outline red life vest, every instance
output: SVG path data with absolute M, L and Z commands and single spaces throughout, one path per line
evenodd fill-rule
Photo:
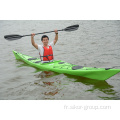
M 43 61 L 48 61 L 53 60 L 53 51 L 51 46 L 48 47 L 50 48 L 44 47 L 42 48 L 44 49 L 43 56 L 40 55 L 40 58 L 43 57 L 43 60 L 41 59 Z

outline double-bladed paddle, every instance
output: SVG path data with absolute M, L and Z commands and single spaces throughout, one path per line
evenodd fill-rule
M 21 35 L 13 34 L 11 35 L 6 35 L 3 37 L 7 40 L 11 40 L 10 41 L 19 39 L 23 37 L 30 36 L 31 36 L 31 34 L 29 35 Z M 78 24 L 76 25 L 69 26 L 64 29 L 58 30 L 59 31 L 67 31 L 68 32 L 76 30 L 80 27 L 79 26 Z M 35 35 L 49 33 L 53 32 L 55 31 L 51 31 L 47 32 L 37 33 Z

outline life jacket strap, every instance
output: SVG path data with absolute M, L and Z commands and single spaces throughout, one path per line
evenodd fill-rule
M 53 56 L 53 55 L 52 53 L 51 55 L 43 56 L 39 56 L 42 57 L 46 57 L 50 63 L 50 61 L 48 57 L 51 56 Z M 43 61 L 42 58 L 41 61 Z

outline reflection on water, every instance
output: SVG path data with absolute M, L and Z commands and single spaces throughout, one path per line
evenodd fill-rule
M 52 95 L 53 96 L 58 93 L 59 90 L 57 88 L 56 90 L 49 92 L 45 92 L 44 95 Z
M 48 96 L 53 96 L 57 94 L 59 94 L 57 93 L 61 90 L 56 86 L 61 83 L 60 82 L 59 80 L 55 81 L 52 80 L 53 81 L 49 80 L 51 81 L 47 80 L 46 79 L 47 78 L 51 78 L 52 79 L 53 76 L 56 76 L 60 74 L 50 71 L 43 71 L 41 72 L 37 75 L 34 76 L 41 79 L 39 80 L 34 81 L 34 84 L 44 87 L 45 87 L 46 90 L 45 91 L 43 94 L 46 96 L 45 99 L 52 99 L 52 98 Z M 37 73 L 37 68 L 36 71 Z M 48 90 L 47 88 L 48 86 Z M 44 79 L 45 77 L 45 80 Z
M 45 78 L 54 76 L 56 74 L 54 72 L 46 71 L 40 71 L 42 72 L 35 77 L 40 78 Z
M 113 95 L 114 96 L 116 93 L 117 92 L 112 89 L 113 87 L 113 86 L 108 84 L 106 81 L 98 80 L 89 79 L 87 78 L 74 76 L 70 75 L 65 75 L 70 78 L 74 78 L 74 82 L 80 82 L 86 85 L 92 85 L 92 88 L 85 91 L 91 91 L 92 92 L 96 90 L 96 89 L 99 90 L 108 95 Z M 117 96 L 113 97 L 104 97 L 99 96 L 100 98 L 105 99 L 117 99 L 118 97 Z
M 92 93 L 97 90 L 102 92 L 105 93 L 106 96 L 108 96 L 108 97 L 104 97 L 99 94 L 98 95 L 99 98 L 104 99 L 120 99 L 116 96 L 116 92 L 112 89 L 113 87 L 113 86 L 108 84 L 106 81 L 94 80 L 82 77 L 81 77 L 70 75 L 65 74 L 64 79 L 65 81 L 65 79 L 70 80 L 67 83 L 60 79 L 62 78 L 58 76 L 60 75 L 60 74 L 54 73 L 56 72 L 47 71 L 43 71 L 37 75 L 35 76 L 38 78 L 40 78 L 40 80 L 36 80 L 34 83 L 34 84 L 45 87 L 46 91 L 43 93 L 46 97 L 47 95 L 46 99 L 54 99 L 56 98 L 51 98 L 51 96 L 53 96 L 57 94 L 59 94 L 59 92 L 64 91 L 63 89 L 67 87 L 68 87 L 71 82 L 77 84 L 78 82 L 87 86 L 93 86 L 89 88 L 91 89 L 84 90 L 84 92 L 90 92 Z M 61 74 L 61 76 L 63 76 L 63 74 Z M 49 87 L 49 89 L 46 88 Z M 45 78 L 50 78 L 48 79 Z M 61 98 L 62 100 L 62 97 Z

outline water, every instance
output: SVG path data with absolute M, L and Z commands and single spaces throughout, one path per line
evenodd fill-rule
M 76 24 L 81 25 L 77 31 L 69 32 L 59 32 L 59 39 L 57 43 L 54 48 L 54 55 L 56 60 L 63 60 L 67 62 L 79 65 L 82 65 L 90 67 L 102 67 L 107 68 L 116 66 L 116 68 L 120 68 L 120 25 L 120 21 L 79 21 L 81 20 L 73 21 L 64 20 L 62 21 L 43 21 L 39 20 L 31 21 L 2 21 L 1 19 L 0 24 L 0 63 L 1 61 L 0 68 L 0 99 L 3 100 L 18 100 L 16 99 L 22 100 L 26 99 L 31 100 L 37 100 L 35 99 L 42 100 L 70 100 L 100 100 L 107 99 L 120 100 L 120 73 L 116 75 L 105 81 L 101 81 L 84 79 L 80 77 L 77 77 L 69 75 L 59 74 L 52 72 L 43 72 L 39 70 L 29 66 L 22 62 L 16 60 L 11 50 L 15 50 L 24 54 L 30 55 L 35 57 L 39 57 L 37 51 L 31 44 L 30 37 L 25 37 L 18 40 L 12 41 L 8 41 L 4 39 L 4 35 L 15 34 L 24 35 L 28 34 L 54 30 L 55 29 L 62 29 L 68 26 Z M 41 44 L 41 34 L 35 37 L 36 43 Z M 46 35 L 48 35 L 51 42 L 54 38 L 54 33 L 50 33 Z

